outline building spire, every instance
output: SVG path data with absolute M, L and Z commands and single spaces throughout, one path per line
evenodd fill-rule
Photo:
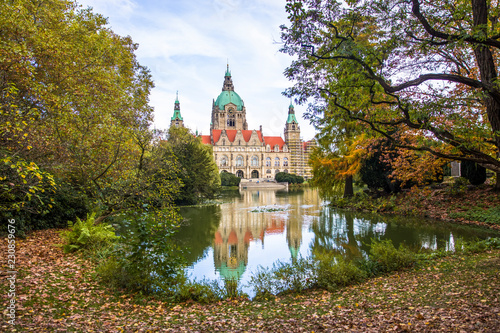
M 296 118 L 295 113 L 294 107 L 292 101 L 292 99 L 290 102 L 287 121 L 288 125 L 290 123 L 296 122 L 294 123 L 298 124 L 298 122 Z
M 171 127 L 172 125 L 179 126 L 183 127 L 183 119 L 181 115 L 180 108 L 180 103 L 178 99 L 178 90 L 176 93 L 176 99 L 174 105 L 174 112 L 172 117 L 171 118 Z
M 223 86 L 222 91 L 234 91 L 234 86 L 232 80 L 231 73 L 229 69 L 229 65 L 227 62 L 227 68 L 224 79 L 224 83 Z

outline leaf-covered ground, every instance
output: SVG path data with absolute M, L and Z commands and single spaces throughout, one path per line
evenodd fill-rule
M 194 303 L 170 304 L 148 297 L 115 293 L 108 290 L 97 282 L 91 262 L 83 259 L 77 255 L 65 255 L 55 244 L 61 242 L 57 230 L 33 232 L 26 240 L 17 240 L 17 266 L 20 272 L 17 283 L 17 315 L 16 324 L 13 328 L 5 321 L 5 311 L 0 327 L 0 331 L 115 332 L 183 332 L 187 331 L 200 332 L 396 332 L 500 332 L 500 251 L 438 259 L 422 264 L 416 269 L 370 280 L 365 283 L 341 289 L 335 292 L 312 291 L 300 296 L 291 295 L 273 298 L 263 302 L 249 301 L 245 299 L 228 300 L 214 304 L 204 305 Z M 1 291 L 3 312 L 7 304 L 6 283 L 2 283 Z M 1 248 L 6 250 L 6 240 L 2 239 Z M 5 262 L 3 258 L 1 271 L 5 271 Z

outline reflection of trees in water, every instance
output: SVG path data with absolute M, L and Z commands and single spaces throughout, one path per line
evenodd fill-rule
M 322 212 L 318 221 L 312 224 L 311 228 L 315 235 L 315 237 L 311 245 L 312 252 L 331 252 L 349 257 L 360 256 L 363 250 L 358 244 L 354 232 L 354 219 L 351 214 L 340 213 L 329 207 L 324 207 Z
M 492 233 L 488 231 L 457 225 L 439 223 L 419 218 L 396 216 L 386 216 L 375 214 L 367 214 L 355 212 L 347 212 L 339 211 L 329 207 L 324 207 L 319 219 L 311 228 L 315 235 L 311 245 L 312 251 L 329 251 L 349 257 L 369 254 L 371 239 L 381 240 L 390 239 L 396 247 L 403 243 L 416 250 L 423 248 L 448 250 L 453 247 L 454 240 L 460 237 L 465 239 L 484 238 Z
M 179 229 L 174 238 L 185 252 L 185 256 L 189 265 L 201 259 L 205 255 L 205 251 L 209 249 L 212 245 L 215 233 L 219 225 L 221 217 L 221 208 L 217 205 L 212 206 L 196 207 L 181 208 L 180 212 L 184 219 L 184 222 Z

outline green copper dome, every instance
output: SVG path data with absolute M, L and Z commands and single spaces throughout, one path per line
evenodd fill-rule
M 241 111 L 242 110 L 244 105 L 242 100 L 240 96 L 235 92 L 231 90 L 226 90 L 221 92 L 221 93 L 216 100 L 215 103 L 219 108 L 220 110 L 224 110 L 225 105 L 232 103 L 236 105 L 237 110 Z

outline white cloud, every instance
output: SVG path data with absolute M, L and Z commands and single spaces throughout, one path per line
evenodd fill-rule
M 274 42 L 280 38 L 279 25 L 286 23 L 285 0 L 258 0 L 254 1 L 234 0 L 163 1 L 157 0 L 80 0 L 84 6 L 92 6 L 94 10 L 109 18 L 110 27 L 118 34 L 131 36 L 139 45 L 137 55 L 140 63 L 150 68 L 155 84 L 150 100 L 155 109 L 155 123 L 157 128 L 168 128 L 177 89 L 181 105 L 181 112 L 186 124 L 193 130 L 197 128 L 208 135 L 212 101 L 221 91 L 226 62 L 228 58 L 236 90 L 243 99 L 247 108 L 247 118 L 250 128 L 257 128 L 263 124 L 265 135 L 282 135 L 288 109 L 289 100 L 280 93 L 292 84 L 282 74 L 291 61 L 289 56 L 279 53 L 280 46 Z M 315 133 L 307 121 L 299 119 L 304 139 L 310 139 Z M 297 107 L 296 111 L 300 117 L 303 107 Z

